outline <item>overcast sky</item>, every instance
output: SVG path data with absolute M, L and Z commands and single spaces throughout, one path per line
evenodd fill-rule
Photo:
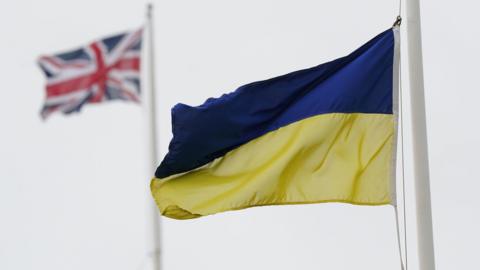
M 2 1 L 0 8 L 0 33 L 3 43 L 0 52 L 0 81 L 2 86 L 0 106 L 0 269 L 45 269 L 54 270 L 77 269 L 112 269 L 121 270 L 148 269 L 148 205 L 152 202 L 147 186 L 153 171 L 149 171 L 145 107 L 122 102 L 85 106 L 81 113 L 67 117 L 58 114 L 43 123 L 38 114 L 44 98 L 44 77 L 34 62 L 39 55 L 72 49 L 98 38 L 140 26 L 144 23 L 145 1 L 67 1 L 63 0 L 23 1 Z M 384 0 L 294 0 L 192 1 L 155 1 L 156 66 L 158 119 L 160 144 L 159 151 L 163 157 L 170 139 L 170 109 L 177 101 L 197 106 L 209 97 L 216 97 L 246 83 L 309 67 L 346 55 L 392 24 L 397 14 L 398 1 Z M 340 204 L 319 204 L 259 208 L 230 212 L 194 220 L 182 221 L 162 219 L 163 266 L 165 270 L 324 269 L 334 270 L 359 269 L 379 270 L 400 269 L 393 208 L 389 206 L 371 207 Z M 478 195 L 480 188 L 479 152 L 480 148 L 478 67 L 480 39 L 477 17 L 480 4 L 474 1 L 422 0 L 422 18 L 435 248 L 438 269 L 474 269 L 477 264 L 480 221 Z M 410 270 L 417 269 L 415 217 L 408 104 L 406 104 L 406 165 L 408 245 Z M 402 28 L 403 90 L 408 102 L 408 83 L 405 24 Z

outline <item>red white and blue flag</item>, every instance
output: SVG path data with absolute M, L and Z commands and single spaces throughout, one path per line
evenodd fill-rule
M 132 32 L 119 34 L 93 42 L 87 46 L 63 53 L 40 57 L 38 61 L 41 68 L 47 77 L 46 92 L 46 99 L 40 115 L 45 119 L 52 113 L 58 111 L 68 114 L 74 112 L 78 112 L 86 103 L 99 103 L 104 101 L 117 99 L 131 101 L 139 103 L 140 97 L 140 66 L 142 29 Z

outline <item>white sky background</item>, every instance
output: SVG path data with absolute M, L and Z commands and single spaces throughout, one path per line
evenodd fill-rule
M 82 113 L 67 117 L 55 115 L 45 123 L 41 121 L 38 114 L 44 98 L 44 77 L 34 62 L 40 54 L 53 53 L 76 47 L 95 39 L 139 26 L 144 20 L 145 6 L 143 1 L 63 1 L 44 0 L 40 1 L 3 1 L 0 5 L 0 36 L 3 42 L 0 52 L 0 80 L 2 86 L 0 104 L 0 269 L 114 269 L 118 270 L 147 269 L 147 205 L 151 200 L 147 189 L 150 176 L 146 138 L 145 109 L 136 105 L 118 102 L 84 107 Z M 156 66 L 158 117 L 162 158 L 171 137 L 169 109 L 177 102 L 198 105 L 209 97 L 216 97 L 243 84 L 311 66 L 346 55 L 391 25 L 396 17 L 398 1 L 383 0 L 297 1 L 261 0 L 223 1 L 219 0 L 187 1 L 155 1 Z M 162 219 L 164 270 L 325 269 L 367 269 L 371 270 L 400 269 L 392 207 L 364 207 L 341 204 L 318 204 L 297 206 L 265 207 L 226 213 L 189 221 Z M 438 269 L 473 269 L 477 268 L 480 220 L 478 207 L 480 134 L 478 115 L 479 34 L 477 18 L 480 5 L 473 1 L 427 0 L 422 3 L 422 17 L 435 244 Z M 407 161 L 407 198 L 410 270 L 417 269 L 413 196 L 412 161 Z M 410 130 L 407 124 L 406 142 L 410 144 Z M 406 40 L 405 23 L 402 28 L 404 45 Z M 404 91 L 408 90 L 408 81 L 404 80 Z M 406 155 L 412 154 L 408 145 Z

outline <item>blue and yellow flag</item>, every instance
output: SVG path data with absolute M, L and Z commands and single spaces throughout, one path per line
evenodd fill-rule
M 211 98 L 197 108 L 178 103 L 172 110 L 173 137 L 167 154 L 159 166 L 151 183 L 152 194 L 162 214 L 168 217 L 179 219 L 195 218 L 230 210 L 242 209 L 255 206 L 331 202 L 343 202 L 362 205 L 394 204 L 395 198 L 396 119 L 398 71 L 398 29 L 388 29 L 349 55 L 315 67 L 294 72 L 274 78 L 245 85 L 233 92 L 217 98 Z

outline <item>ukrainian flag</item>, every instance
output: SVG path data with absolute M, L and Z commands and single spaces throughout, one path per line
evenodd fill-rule
M 220 97 L 208 99 L 202 106 L 194 107 L 178 103 L 172 110 L 173 136 L 168 153 L 158 168 L 151 183 L 152 194 L 162 214 L 168 217 L 179 219 L 189 219 L 231 210 L 242 209 L 255 206 L 333 202 L 342 202 L 361 205 L 374 205 L 393 204 L 395 200 L 395 174 L 398 65 L 398 29 L 388 29 L 349 55 L 315 67 L 294 72 L 274 78 L 245 85 L 233 92 Z

